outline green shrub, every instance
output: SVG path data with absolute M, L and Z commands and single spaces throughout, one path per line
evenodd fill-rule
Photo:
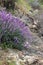
M 39 0 L 39 1 L 43 6 L 43 0 Z
M 7 8 L 5 9 L 13 9 L 14 11 L 15 3 L 17 0 L 5 0 L 3 1 L 2 2 L 3 6 Z
M 28 26 L 26 26 L 26 24 L 23 22 L 20 19 L 14 16 L 10 12 L 9 13 L 4 11 L 0 11 L 0 43 L 2 47 L 4 47 L 4 48 L 15 48 L 20 50 L 23 49 L 24 46 L 26 46 L 27 47 L 28 45 L 25 42 L 26 42 L 27 39 L 29 43 L 32 41 L 31 32 L 30 32 L 30 29 L 28 28 Z M 25 44 L 24 43 L 25 43 Z
M 6 31 L 8 32 L 4 32 L 6 33 L 2 36 L 1 40 L 1 44 L 2 48 L 15 48 L 20 50 L 23 49 L 23 44 L 25 39 L 24 38 L 21 34 L 19 30 L 15 30 L 15 32 L 13 33 Z

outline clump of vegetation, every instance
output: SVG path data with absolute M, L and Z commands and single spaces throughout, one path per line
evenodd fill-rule
M 7 48 L 16 48 L 20 50 L 23 49 L 23 44 L 25 43 L 26 39 L 31 39 L 31 34 L 29 29 L 28 26 L 26 26 L 24 22 L 23 22 L 19 19 L 15 17 L 11 14 L 4 11 L 0 11 L 0 43 L 2 47 Z
M 5 8 L 10 11 L 11 10 L 15 11 L 13 10 L 18 9 L 19 9 L 23 12 L 27 12 L 25 13 L 29 12 L 30 9 L 31 11 L 31 6 L 28 4 L 29 3 L 24 0 L 1 0 L 0 3 L 1 3 L 0 6 L 2 4 L 3 7 L 7 7 Z M 17 6 L 16 4 L 17 2 Z
M 16 30 L 15 29 L 14 33 L 12 33 L 8 31 L 7 31 L 2 35 L 1 40 L 1 46 L 4 48 L 15 48 L 21 50 L 23 48 L 23 44 L 25 39 L 24 38 L 21 34 L 20 31 Z
M 43 0 L 39 0 L 40 4 L 43 5 Z
M 6 9 L 10 9 L 14 10 L 15 6 L 15 2 L 18 0 L 1 0 L 1 5 L 2 3 L 5 8 L 6 6 Z
M 17 0 L 17 5 L 18 3 L 20 7 L 21 6 L 24 10 L 24 12 L 27 12 L 25 13 L 29 12 L 30 9 L 31 11 L 31 7 L 27 1 L 23 0 Z

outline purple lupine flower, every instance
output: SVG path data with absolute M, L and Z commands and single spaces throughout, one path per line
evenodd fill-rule
M 26 26 L 24 22 L 23 22 L 18 18 L 14 16 L 10 13 L 8 13 L 4 11 L 0 11 L 0 23 L 2 31 L 4 32 L 1 32 L 0 35 L 0 40 L 2 35 L 1 34 L 4 34 L 2 33 L 7 31 L 5 30 L 7 30 L 13 33 L 16 29 L 20 29 L 19 30 L 26 40 L 27 39 L 31 40 L 31 32 L 28 26 Z M 2 24 L 1 25 L 1 23 L 2 23 Z M 16 41 L 17 41 L 17 40 L 16 39 Z

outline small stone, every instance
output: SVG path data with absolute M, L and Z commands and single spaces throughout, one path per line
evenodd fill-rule
M 33 28 L 36 28 L 36 25 L 33 25 Z
M 38 61 L 38 58 L 33 56 L 25 56 L 24 60 L 25 59 L 28 63 L 28 64 L 32 64 L 37 61 Z
M 39 60 L 38 64 L 39 63 L 41 65 L 43 65 L 43 60 Z
M 23 60 L 19 59 L 19 63 L 23 65 L 25 65 L 26 60 Z

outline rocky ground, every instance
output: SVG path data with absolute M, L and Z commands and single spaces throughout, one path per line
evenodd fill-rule
M 22 52 L 24 51 L 20 51 L 16 49 L 11 50 L 11 49 L 6 50 L 8 51 L 4 50 L 1 50 L 0 53 L 0 65 L 43 65 L 43 58 L 40 56 L 35 54 L 27 55 L 26 53 L 26 55 Z M 28 51 L 28 53 L 29 53 L 29 52 Z

